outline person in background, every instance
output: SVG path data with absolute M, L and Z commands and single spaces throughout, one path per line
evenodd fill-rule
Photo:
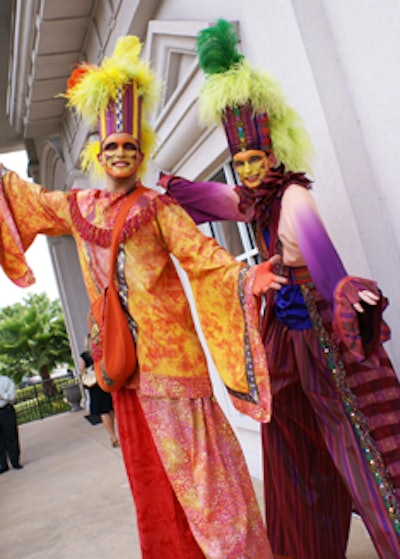
M 90 339 L 88 335 L 86 346 L 87 349 L 80 354 L 80 372 L 83 384 L 89 393 L 89 406 L 91 414 L 99 416 L 103 425 L 110 437 L 112 447 L 116 448 L 120 446 L 116 433 L 115 426 L 115 420 L 111 393 L 104 392 L 96 381 L 93 366 L 93 359 L 89 350 L 90 344 Z
M 311 180 L 306 176 L 313 150 L 308 135 L 295 111 L 286 102 L 279 85 L 266 71 L 252 67 L 236 47 L 238 38 L 232 25 L 221 19 L 215 26 L 203 30 L 198 37 L 197 47 L 200 65 L 207 76 L 199 97 L 203 123 L 223 125 L 236 171 L 241 185 L 237 187 L 215 182 L 192 182 L 180 177 L 163 175 L 159 181 L 196 221 L 238 220 L 251 222 L 261 257 L 266 259 L 278 253 L 282 258 L 275 268 L 276 273 L 287 277 L 289 283 L 276 292 L 268 291 L 262 326 L 262 333 L 271 379 L 273 401 L 272 420 L 262 426 L 267 531 L 273 551 L 299 559 L 344 559 L 346 552 L 351 514 L 354 507 L 362 518 L 381 559 L 399 559 L 400 553 L 400 384 L 382 344 L 391 334 L 381 315 L 388 303 L 374 281 L 348 275 L 327 233 L 311 193 Z
M 13 468 L 17 470 L 22 469 L 23 466 L 20 463 L 20 448 L 16 412 L 13 404 L 16 398 L 16 391 L 14 383 L 10 377 L 4 375 L 0 375 L 0 474 L 9 470 L 8 459 Z
M 67 87 L 68 103 L 91 125 L 98 125 L 99 141 L 88 144 L 83 154 L 84 169 L 94 164 L 105 180 L 105 189 L 46 191 L 43 187 L 23 180 L 11 171 L 3 170 L 0 194 L 0 261 L 6 274 L 19 285 L 27 285 L 33 278 L 23 253 L 38 233 L 72 236 L 76 244 L 89 301 L 93 304 L 108 284 L 112 233 L 119 211 L 133 189 L 140 195 L 130 209 L 121 234 L 114 279 L 136 346 L 138 369 L 130 383 L 112 393 L 122 452 L 136 507 L 142 559 L 272 559 L 272 554 L 251 480 L 239 442 L 214 396 L 206 356 L 193 319 L 190 304 L 171 255 L 180 263 L 188 278 L 204 336 L 216 367 L 236 408 L 261 423 L 269 421 L 271 404 L 267 364 L 259 331 L 258 294 L 278 288 L 288 280 L 270 271 L 277 259 L 252 268 L 236 260 L 212 239 L 202 234 L 187 213 L 169 196 L 143 186 L 140 179 L 155 143 L 155 135 L 147 118 L 159 91 L 154 75 L 146 62 L 140 59 L 141 44 L 137 37 L 129 36 L 118 40 L 113 55 L 105 58 L 100 66 L 83 63 L 74 70 Z M 90 331 L 94 362 L 99 349 L 97 328 Z

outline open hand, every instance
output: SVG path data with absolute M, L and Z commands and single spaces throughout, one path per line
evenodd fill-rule
M 260 296 L 265 293 L 271 288 L 276 290 L 280 290 L 282 286 L 287 284 L 288 280 L 283 276 L 278 275 L 273 272 L 273 268 L 281 259 L 281 255 L 274 255 L 265 262 L 259 264 L 256 268 L 256 274 L 253 289 L 253 295 Z

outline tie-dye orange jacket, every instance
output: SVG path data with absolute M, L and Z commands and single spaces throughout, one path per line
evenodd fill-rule
M 211 396 L 212 390 L 206 360 L 184 288 L 170 255 L 176 258 L 187 275 L 200 324 L 212 358 L 236 408 L 260 422 L 268 421 L 270 417 L 270 389 L 265 354 L 259 335 L 259 316 L 257 302 L 252 292 L 255 271 L 238 262 L 212 239 L 204 236 L 184 210 L 170 197 L 147 189 L 130 211 L 122 233 L 123 265 L 118 271 L 118 283 L 123 283 L 127 293 L 128 308 L 137 325 L 137 353 L 140 366 L 140 390 L 144 395 L 193 398 Z M 0 261 L 4 271 L 12 281 L 21 286 L 30 285 L 35 279 L 23 255 L 38 233 L 50 236 L 72 235 L 76 243 L 85 284 L 92 303 L 108 282 L 109 250 L 113 225 L 124 198 L 123 194 L 94 189 L 50 192 L 38 185 L 26 182 L 12 171 L 4 174 L 0 195 Z

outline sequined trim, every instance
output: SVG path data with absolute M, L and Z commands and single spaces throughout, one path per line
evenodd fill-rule
M 118 291 L 119 296 L 121 303 L 126 315 L 128 321 L 128 325 L 136 345 L 137 341 L 137 324 L 129 312 L 128 307 L 128 288 L 124 272 L 125 268 L 125 252 L 123 243 L 121 243 L 118 250 L 117 261 L 116 265 L 117 267 Z
M 386 508 L 393 523 L 396 532 L 400 536 L 400 509 L 391 480 L 389 478 L 382 458 L 374 443 L 369 431 L 367 421 L 363 413 L 359 410 L 356 399 L 349 386 L 346 379 L 346 372 L 343 362 L 340 358 L 338 348 L 324 327 L 322 319 L 317 310 L 312 293 L 312 284 L 302 284 L 301 288 L 306 305 L 329 369 L 344 407 L 345 413 L 349 418 L 379 490 Z
M 253 359 L 251 348 L 250 337 L 246 320 L 245 322 L 244 342 L 245 360 L 245 369 L 249 393 L 244 393 L 233 390 L 227 386 L 226 388 L 231 395 L 241 400 L 244 400 L 253 403 L 260 403 L 259 393 L 256 381 Z M 238 292 L 241 308 L 245 308 L 246 298 L 245 294 L 244 277 L 248 271 L 247 266 L 240 271 L 238 281 Z

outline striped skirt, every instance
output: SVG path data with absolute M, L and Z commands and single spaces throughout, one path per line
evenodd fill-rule
M 265 329 L 265 343 L 270 371 L 273 400 L 272 422 L 262 427 L 264 462 L 267 531 L 274 552 L 293 556 L 297 559 L 344 559 L 352 510 L 356 510 L 362 518 L 380 557 L 387 559 L 399 559 L 400 552 L 400 385 L 382 345 L 372 356 L 360 363 L 346 362 L 346 356 L 335 346 L 329 322 L 329 310 L 318 302 L 318 294 L 312 287 L 304 297 L 316 328 L 297 331 L 288 329 L 273 316 Z M 313 316 L 320 311 L 320 322 Z

